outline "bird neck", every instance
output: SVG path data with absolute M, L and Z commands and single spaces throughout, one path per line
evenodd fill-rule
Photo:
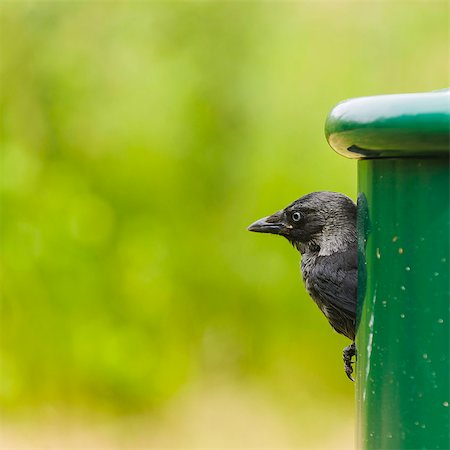
M 322 233 L 321 240 L 319 244 L 320 247 L 319 256 L 325 256 L 330 255 L 337 252 L 343 252 L 347 250 L 350 246 L 356 242 L 356 228 L 343 228 L 338 231 L 334 230 L 328 230 L 325 228 Z
M 334 229 L 328 229 L 324 228 L 318 237 L 317 236 L 305 243 L 299 242 L 295 242 L 294 245 L 301 254 L 301 255 L 316 256 L 328 256 L 332 254 L 346 251 L 350 245 L 356 241 L 356 230 L 351 228 L 338 230 Z
M 305 255 L 317 256 L 318 255 L 320 250 L 320 246 L 313 240 L 312 240 L 305 243 L 299 242 L 295 242 L 294 245 L 301 254 L 302 256 Z

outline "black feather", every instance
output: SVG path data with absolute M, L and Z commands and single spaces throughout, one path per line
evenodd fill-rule
M 357 262 L 357 254 L 356 247 L 342 252 L 336 252 L 327 256 L 318 256 L 310 270 L 302 270 L 303 276 L 307 291 L 327 318 L 331 326 L 338 332 L 354 341 L 355 335 L 357 285 L 358 281 Z

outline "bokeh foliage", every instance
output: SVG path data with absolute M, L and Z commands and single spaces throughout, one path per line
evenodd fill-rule
M 229 383 L 253 379 L 288 403 L 310 391 L 348 407 L 353 403 L 353 386 L 343 377 L 340 353 L 347 340 L 332 333 L 301 285 L 296 252 L 279 238 L 248 234 L 247 224 L 280 208 L 306 192 L 325 189 L 341 191 L 356 197 L 356 165 L 330 151 L 322 134 L 326 114 L 335 103 L 349 97 L 387 93 L 425 91 L 444 87 L 448 81 L 447 2 L 352 2 L 184 3 L 44 2 L 1 5 L 2 102 L 1 185 L 1 296 L 0 406 L 5 411 L 45 404 L 92 407 L 121 413 L 158 408 L 192 380 L 217 379 Z

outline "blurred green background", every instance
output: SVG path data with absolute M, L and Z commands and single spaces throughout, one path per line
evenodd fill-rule
M 60 448 L 344 448 L 352 448 L 354 387 L 344 376 L 340 354 L 347 340 L 333 332 L 305 292 L 299 276 L 299 255 L 281 238 L 247 233 L 247 224 L 282 207 L 302 195 L 315 190 L 339 190 L 356 198 L 356 164 L 337 155 L 326 144 L 322 127 L 329 109 L 344 98 L 376 94 L 427 91 L 448 85 L 448 2 L 324 2 L 315 2 L 26 2 L 1 4 L 1 283 L 0 408 L 2 415 L 1 448 L 43 448 L 53 442 Z

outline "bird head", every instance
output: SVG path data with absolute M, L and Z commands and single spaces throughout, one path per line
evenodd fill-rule
M 345 250 L 348 246 L 356 242 L 356 206 L 350 198 L 340 193 L 325 191 L 309 193 L 295 201 L 282 210 L 256 221 L 248 227 L 249 231 L 282 235 L 289 240 L 302 254 L 310 252 L 326 255 Z

